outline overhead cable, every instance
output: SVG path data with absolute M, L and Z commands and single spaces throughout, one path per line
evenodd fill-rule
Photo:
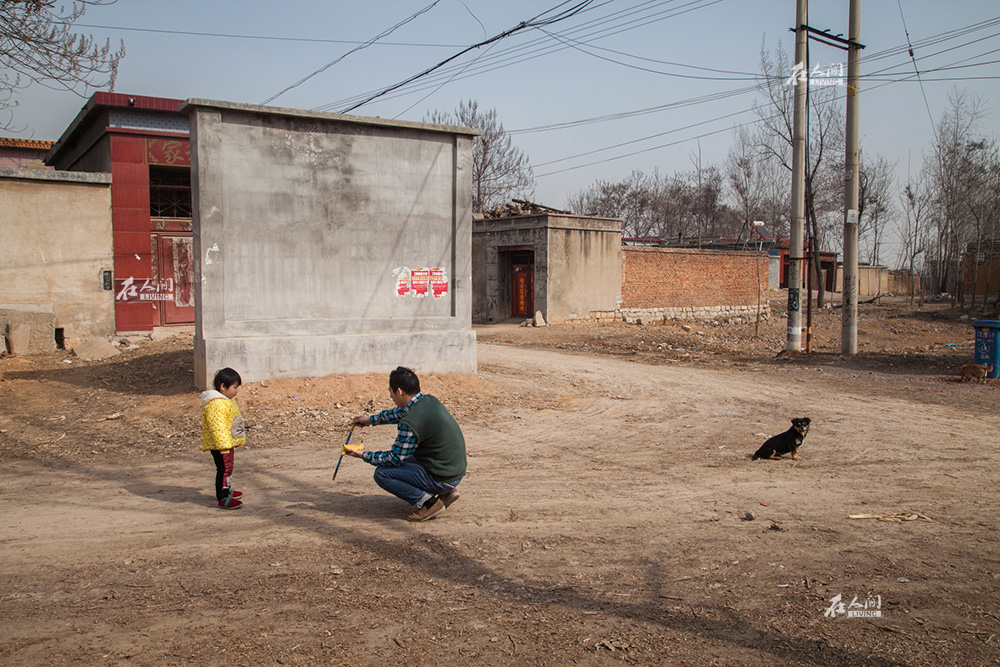
M 400 27 L 414 20 L 418 17 L 434 8 L 441 0 L 434 0 L 432 3 L 391 27 L 385 30 L 361 45 L 359 45 L 296 82 L 268 98 L 261 103 L 265 105 L 271 102 L 285 93 L 304 83 L 313 77 L 325 71 L 334 65 L 340 62 L 350 55 L 370 46 L 383 37 L 387 36 Z

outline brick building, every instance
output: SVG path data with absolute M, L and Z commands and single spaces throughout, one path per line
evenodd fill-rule
M 473 227 L 473 321 L 480 323 L 498 322 L 513 318 L 527 318 L 538 310 L 550 324 L 577 320 L 645 322 L 710 319 L 731 320 L 768 315 L 767 297 L 771 260 L 766 251 L 713 250 L 663 247 L 656 245 L 633 245 L 637 239 L 622 239 L 620 220 L 548 212 L 531 215 L 475 220 Z
M 111 193 L 114 287 L 115 297 L 115 327 L 118 332 L 147 332 L 158 326 L 191 325 L 194 321 L 191 176 L 188 116 L 179 112 L 181 100 L 101 92 L 91 97 L 64 133 L 46 154 L 46 163 L 61 171 L 109 172 L 112 177 Z

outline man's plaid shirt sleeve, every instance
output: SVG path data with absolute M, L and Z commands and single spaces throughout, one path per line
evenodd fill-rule
M 405 408 L 396 408 L 389 410 L 385 410 L 375 415 L 370 415 L 369 420 L 371 425 L 391 424 L 398 423 L 398 432 L 397 437 L 390 450 L 377 452 L 366 451 L 362 455 L 363 460 L 377 467 L 393 467 L 401 465 L 413 452 L 416 448 L 418 443 L 416 433 L 407 426 L 398 422 L 406 415 L 410 406 L 423 396 L 419 394 L 409 402 Z

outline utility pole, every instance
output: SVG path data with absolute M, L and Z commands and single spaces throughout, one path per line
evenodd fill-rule
M 845 215 L 843 241 L 842 330 L 841 353 L 853 355 L 857 353 L 858 307 L 858 232 L 859 184 L 859 90 L 860 60 L 860 0 L 849 0 L 849 31 L 846 108 L 845 201 Z
M 803 254 L 803 234 L 805 214 L 806 126 L 808 77 L 809 69 L 807 59 L 808 35 L 807 25 L 808 21 L 807 0 L 796 0 L 796 28 L 795 56 L 793 68 L 794 96 L 792 142 L 792 179 L 788 289 L 786 351 L 801 351 L 802 320 L 800 306 L 800 295 L 802 283 Z

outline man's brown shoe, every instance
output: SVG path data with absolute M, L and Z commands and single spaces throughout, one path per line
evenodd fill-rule
M 441 499 L 435 498 L 433 503 L 422 507 L 407 517 L 407 520 L 418 522 L 425 521 L 431 519 L 440 513 L 445 510 L 445 506 Z
M 444 505 L 445 509 L 446 508 L 450 507 L 455 501 L 459 499 L 460 495 L 457 489 L 453 489 L 453 490 L 445 494 L 439 495 L 438 497 Z

